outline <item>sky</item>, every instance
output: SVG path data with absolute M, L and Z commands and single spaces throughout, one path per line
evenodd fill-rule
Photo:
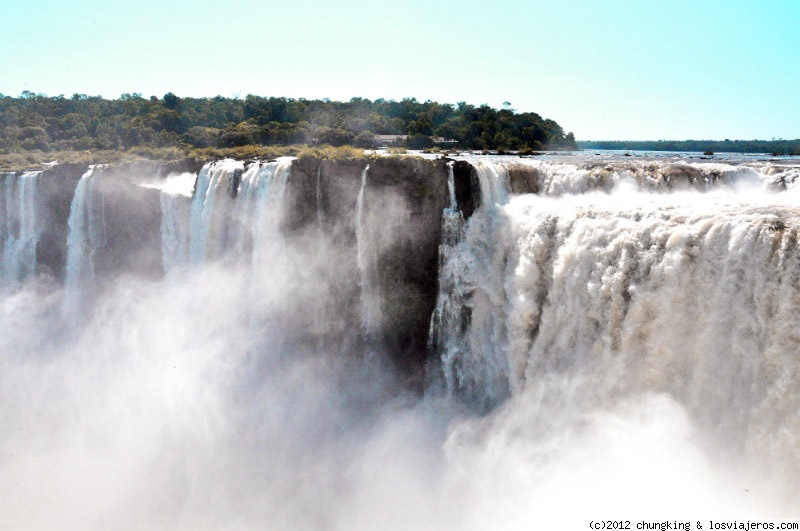
M 740 139 L 800 138 L 800 0 L 582 0 L 426 0 L 305 0 L 283 1 L 255 0 L 0 0 L 0 20 L 3 26 L 0 59 L 0 94 L 17 96 L 24 90 L 53 96 L 80 93 L 115 98 L 125 93 L 206 97 L 282 96 L 296 98 L 346 100 L 356 97 L 487 104 L 499 108 L 506 101 L 519 112 L 534 112 L 556 121 L 579 140 Z

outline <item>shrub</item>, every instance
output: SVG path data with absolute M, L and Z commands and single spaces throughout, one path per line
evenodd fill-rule
M 296 156 L 301 159 L 309 157 L 332 160 L 353 159 L 364 158 L 365 154 L 364 150 L 349 145 L 336 147 L 329 145 L 324 145 L 306 148 L 300 151 Z

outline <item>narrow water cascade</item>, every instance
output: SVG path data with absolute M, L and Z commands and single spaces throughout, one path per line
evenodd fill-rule
M 100 248 L 107 243 L 105 225 L 105 209 L 102 195 L 97 193 L 102 167 L 92 166 L 82 176 L 75 190 L 69 212 L 65 282 L 65 312 L 80 315 L 85 309 L 86 299 L 92 291 L 95 278 L 95 257 Z
M 357 197 L 355 218 L 356 230 L 357 260 L 360 281 L 361 299 L 361 316 L 363 332 L 368 341 L 375 332 L 380 322 L 380 295 L 376 279 L 376 262 L 375 249 L 371 246 L 372 239 L 365 206 L 365 198 L 367 190 L 369 164 L 361 171 L 361 184 Z
M 281 233 L 281 225 L 285 216 L 285 196 L 290 175 L 291 159 L 286 159 L 264 165 L 258 175 L 256 186 L 257 193 L 251 199 L 253 212 L 253 216 L 250 222 L 250 228 L 253 240 L 253 270 L 269 266 L 269 261 L 273 259 L 279 260 L 283 254 L 281 248 L 284 242 Z
M 317 220 L 319 225 L 321 231 L 323 227 L 322 200 L 321 179 L 321 165 L 319 165 L 317 169 L 316 179 L 315 194 L 315 200 Z
M 224 215 L 213 216 L 215 212 L 227 212 L 227 204 L 231 199 L 237 172 L 243 171 L 243 165 L 240 161 L 224 160 L 204 166 L 197 177 L 193 199 L 190 212 L 189 251 L 190 263 L 198 264 L 209 258 L 217 257 L 221 252 L 224 242 L 227 225 Z
M 0 174 L 0 278 L 2 282 L 0 289 L 13 288 L 34 274 L 36 265 L 36 250 L 42 229 L 40 220 L 37 214 L 37 183 L 41 172 L 26 172 L 19 174 Z
M 432 315 L 429 334 L 429 348 L 441 356 L 445 368 L 444 375 L 446 388 L 451 392 L 457 388 L 456 377 L 451 361 L 459 358 L 459 354 L 464 348 L 465 333 L 469 325 L 469 316 L 465 303 L 466 294 L 458 282 L 457 250 L 464 237 L 465 219 L 456 202 L 453 162 L 447 164 L 448 174 L 448 192 L 449 206 L 444 209 L 442 216 L 442 232 L 439 250 L 439 278 L 437 304 Z
M 281 225 L 285 218 L 285 196 L 290 175 L 291 159 L 261 164 L 256 170 L 251 172 L 247 181 L 243 178 L 237 198 L 237 208 L 244 208 L 248 214 L 236 220 L 247 234 L 253 245 L 249 252 L 242 255 L 243 259 L 249 258 L 248 306 L 252 309 L 249 318 L 252 326 L 262 326 L 276 307 L 280 307 L 284 298 L 288 296 L 285 290 L 278 287 L 275 283 L 291 274 L 291 263 L 287 258 L 286 242 L 281 231 Z
M 457 208 L 457 205 L 455 193 L 454 174 L 454 169 L 453 171 L 454 164 L 453 160 L 447 163 L 448 173 L 448 188 L 449 210 L 454 212 Z
M 168 275 L 178 271 L 189 263 L 190 249 L 190 231 L 189 216 L 192 203 L 192 197 L 196 176 L 191 173 L 182 173 L 167 176 L 165 183 L 160 189 L 161 225 L 161 241 L 162 261 L 164 270 Z
M 496 275 L 507 267 L 507 251 L 496 238 L 505 239 L 508 225 L 502 209 L 509 197 L 508 171 L 502 166 L 480 161 L 474 165 L 480 187 L 480 206 L 465 224 L 460 211 L 445 212 L 443 216 L 443 242 L 440 248 L 441 260 L 439 283 L 440 289 L 432 326 L 432 344 L 436 345 L 441 357 L 442 369 L 448 392 L 462 396 L 480 408 L 497 405 L 508 396 L 508 364 L 504 352 L 506 344 L 504 314 L 505 287 L 495 281 Z

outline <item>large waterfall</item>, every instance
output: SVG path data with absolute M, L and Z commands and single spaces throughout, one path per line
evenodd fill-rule
M 505 168 L 479 163 L 475 164 L 485 202 L 470 219 L 460 242 L 445 255 L 437 314 L 443 316 L 436 328 L 448 390 L 485 406 L 498 404 L 512 394 L 547 404 L 537 422 L 550 423 L 549 415 L 575 415 L 629 396 L 662 393 L 679 403 L 704 430 L 703 435 L 724 439 L 746 453 L 796 461 L 800 416 L 800 395 L 786 391 L 800 380 L 797 364 L 789 362 L 799 351 L 796 308 L 800 307 L 800 259 L 797 230 L 800 216 L 796 191 L 774 192 L 775 176 L 760 175 L 750 168 L 721 168 L 722 183 L 701 193 L 693 190 L 654 193 L 626 173 L 613 174 L 601 191 L 588 192 L 589 174 L 567 165 L 534 165 L 546 185 L 540 194 L 526 194 L 507 199 L 509 176 Z
M 0 529 L 504 529 L 582 529 L 599 520 L 641 522 L 777 521 L 800 517 L 795 503 L 800 490 L 800 254 L 797 243 L 800 226 L 800 163 L 785 161 L 564 157 L 533 159 L 469 156 L 450 161 L 379 157 L 340 161 L 284 158 L 272 161 L 218 161 L 199 166 L 137 166 L 0 174 L 0 496 Z

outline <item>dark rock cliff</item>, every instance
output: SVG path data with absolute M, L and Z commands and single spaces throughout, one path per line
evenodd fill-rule
M 94 259 L 96 272 L 100 278 L 119 273 L 127 273 L 155 278 L 163 274 L 160 250 L 160 206 L 159 191 L 135 184 L 161 176 L 164 168 L 154 163 L 147 162 L 112 166 L 95 169 L 99 174 L 97 190 L 106 232 L 106 245 L 99 249 Z M 43 172 L 39 179 L 37 205 L 37 211 L 42 228 L 36 251 L 36 263 L 37 273 L 51 276 L 59 280 L 64 280 L 67 254 L 68 223 L 72 201 L 78 182 L 89 169 L 86 165 L 62 164 Z
M 102 197 L 102 201 L 107 243 L 98 253 L 95 260 L 95 268 L 98 275 L 111 275 L 122 273 L 151 278 L 157 278 L 163 275 L 160 226 L 161 219 L 160 192 L 155 189 L 143 187 L 139 184 L 165 175 L 164 169 L 155 164 L 147 162 L 118 165 L 101 169 L 98 191 Z
M 71 204 L 75 189 L 81 177 L 88 169 L 85 165 L 71 164 L 63 164 L 42 172 L 37 190 L 38 194 L 37 214 L 40 218 L 42 230 L 36 249 L 36 267 L 37 273 L 51 276 L 59 280 L 64 278 L 67 250 L 68 222 Z
M 341 354 L 367 348 L 389 353 L 397 368 L 409 377 L 420 376 L 428 354 L 427 344 L 430 316 L 435 306 L 438 287 L 438 255 L 443 209 L 448 205 L 447 162 L 406 157 L 345 160 L 300 159 L 293 161 L 287 186 L 281 226 L 282 238 L 302 281 L 313 286 L 294 288 L 298 297 L 286 306 L 284 319 L 296 340 L 304 347 L 324 337 L 327 345 L 338 343 Z M 121 164 L 96 169 L 95 199 L 101 206 L 106 241 L 93 257 L 97 280 L 103 284 L 121 274 L 154 280 L 164 275 L 161 252 L 161 218 L 160 191 L 141 185 L 157 181 L 172 173 L 200 171 L 199 160 L 168 165 L 145 162 Z M 89 169 L 85 166 L 61 165 L 42 173 L 40 189 L 40 213 L 45 228 L 37 248 L 37 271 L 64 280 L 70 207 L 80 177 Z M 459 206 L 467 216 L 481 203 L 477 178 L 470 164 L 458 162 L 455 171 Z M 373 329 L 365 330 L 362 302 L 366 288 L 377 292 L 380 303 L 379 316 Z M 233 221 L 237 206 L 234 182 L 219 205 L 219 222 Z M 362 267 L 358 260 L 359 238 L 362 251 L 369 253 L 374 273 L 365 289 Z M 362 190 L 362 172 L 369 164 L 360 219 L 358 215 L 358 198 Z M 320 330 L 310 320 L 310 306 L 325 316 L 316 320 L 325 326 Z M 224 256 L 225 240 L 221 238 L 218 252 L 209 256 Z
M 465 219 L 468 219 L 481 204 L 480 185 L 477 174 L 473 166 L 465 161 L 455 161 L 453 165 L 454 189 L 457 209 L 460 210 Z
M 427 357 L 427 344 L 430 316 L 435 306 L 438 286 L 438 248 L 440 239 L 442 211 L 447 205 L 447 169 L 444 161 L 432 161 L 413 158 L 377 158 L 334 161 L 314 159 L 300 159 L 294 162 L 290 181 L 287 226 L 288 232 L 296 232 L 311 226 L 319 226 L 340 262 L 341 274 L 333 283 L 348 302 L 345 306 L 352 313 L 342 319 L 343 326 L 359 327 L 360 317 L 358 313 L 360 293 L 359 279 L 345 273 L 357 271 L 357 202 L 362 182 L 362 171 L 369 165 L 364 192 L 363 234 L 376 258 L 377 287 L 381 303 L 379 331 L 369 338 L 374 347 L 390 352 L 401 370 L 416 374 Z

